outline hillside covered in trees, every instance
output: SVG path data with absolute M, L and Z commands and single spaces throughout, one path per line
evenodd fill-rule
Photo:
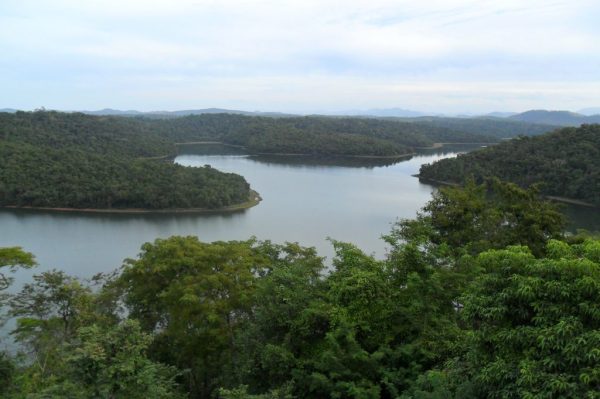
M 419 176 L 425 179 L 456 183 L 461 183 L 472 176 L 479 182 L 489 177 L 496 177 L 526 187 L 540 182 L 541 192 L 548 195 L 564 197 L 579 200 L 600 206 L 600 125 L 585 125 L 579 128 L 567 128 L 537 137 L 522 137 L 490 147 L 459 156 L 453 159 L 446 159 L 421 167 Z
M 144 121 L 160 129 L 161 135 L 177 142 L 190 142 L 202 140 L 215 140 L 228 144 L 244 146 L 249 153 L 286 153 L 316 155 L 335 155 L 392 156 L 410 154 L 418 147 L 428 147 L 437 142 L 476 143 L 496 142 L 497 138 L 487 135 L 485 129 L 475 132 L 467 132 L 434 126 L 422 126 L 416 123 L 391 120 L 360 118 L 310 117 L 273 118 L 223 114 L 195 115 L 172 119 Z
M 212 399 L 352 398 L 359 399 L 400 398 L 599 398 L 600 386 L 600 241 L 585 236 L 563 237 L 564 219 L 552 204 L 540 200 L 534 190 L 524 191 L 515 185 L 495 181 L 485 185 L 468 184 L 464 189 L 446 188 L 439 191 L 414 220 L 400 220 L 385 238 L 391 248 L 385 260 L 375 259 L 351 244 L 333 241 L 336 255 L 330 268 L 314 250 L 295 243 L 278 244 L 256 240 L 203 243 L 195 237 L 173 237 L 144 244 L 138 258 L 127 260 L 123 268 L 108 276 L 97 276 L 88 283 L 55 270 L 39 273 L 19 290 L 7 291 L 15 267 L 33 268 L 36 259 L 18 248 L 0 248 L 0 310 L 17 320 L 11 332 L 23 355 L 0 352 L 0 397 L 13 398 Z
M 119 117 L 37 111 L 32 112 L 0 113 L 0 205 L 22 207 L 124 209 L 142 208 L 151 210 L 181 208 L 202 208 L 217 209 L 247 202 L 252 195 L 247 182 L 240 176 L 222 173 L 211 168 L 188 168 L 172 164 L 171 159 L 177 152 L 177 143 L 202 142 L 220 142 L 241 147 L 248 154 L 302 154 L 322 157 L 343 156 L 393 157 L 411 154 L 417 148 L 430 146 L 437 142 L 494 142 L 497 138 L 484 135 L 485 128 L 462 131 L 459 125 L 456 130 L 450 128 L 387 120 L 356 118 L 297 117 L 272 118 L 225 114 L 208 114 L 169 118 Z
M 92 117 L 79 114 L 63 114 L 51 112 L 18 113 L 14 114 L 0 114 L 0 205 L 25 207 L 121 209 L 140 208 L 144 209 L 201 208 L 215 209 L 247 202 L 251 194 L 248 183 L 241 176 L 223 173 L 209 167 L 199 168 L 189 168 L 174 164 L 168 160 L 147 159 L 174 153 L 174 146 L 169 140 L 161 137 L 147 124 L 127 118 Z

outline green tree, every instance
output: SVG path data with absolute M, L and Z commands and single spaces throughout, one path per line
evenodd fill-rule
M 392 246 L 401 245 L 406 241 L 419 245 L 426 250 L 458 257 L 464 254 L 476 254 L 489 249 L 499 249 L 511 245 L 526 245 L 537 255 L 543 255 L 546 243 L 549 239 L 562 237 L 565 221 L 564 217 L 552 203 L 542 200 L 536 187 L 525 190 L 513 184 L 492 179 L 485 183 L 478 185 L 469 179 L 464 187 L 442 187 L 418 214 L 416 220 L 401 220 L 386 238 Z
M 270 260 L 255 241 L 202 243 L 196 237 L 173 237 L 145 244 L 140 259 L 127 262 L 119 279 L 131 317 L 138 319 L 146 332 L 156 332 L 156 338 L 151 351 L 153 357 L 182 369 L 191 370 L 186 375 L 186 385 L 195 397 L 209 397 L 217 386 L 224 365 L 236 366 L 238 350 L 235 345 L 234 336 L 236 330 L 247 318 L 252 306 L 252 296 L 258 276 L 266 272 Z
M 48 271 L 34 277 L 34 282 L 24 285 L 20 292 L 10 297 L 11 315 L 16 318 L 17 326 L 11 333 L 26 352 L 7 387 L 7 397 L 56 398 L 170 398 L 178 395 L 174 380 L 177 375 L 175 369 L 150 361 L 145 355 L 153 337 L 142 332 L 137 322 L 132 320 L 119 321 L 107 297 L 115 294 L 110 285 L 106 290 L 95 291 L 81 281 L 58 271 Z
M 253 308 L 249 320 L 236 333 L 236 347 L 240 348 L 239 361 L 234 368 L 225 371 L 225 375 L 233 376 L 227 383 L 228 388 L 244 384 L 253 392 L 289 392 L 293 387 L 294 375 L 318 342 L 322 341 L 329 324 L 329 307 L 326 300 L 327 286 L 323 275 L 325 271 L 322 257 L 318 257 L 314 248 L 304 248 L 296 244 L 289 243 L 282 246 L 264 246 L 270 260 L 269 272 L 256 281 L 256 289 L 253 294 Z M 246 391 L 242 386 L 236 392 Z
M 466 357 L 469 370 L 462 378 L 472 381 L 477 387 L 480 397 L 499 398 L 600 398 L 600 241 L 590 241 L 571 246 L 559 241 L 551 241 L 548 246 L 546 259 L 535 259 L 526 247 L 512 247 L 508 249 L 483 253 L 476 260 L 483 271 L 462 298 L 462 316 L 471 329 Z
M 5 247 L 0 249 L 0 327 L 4 324 L 5 319 L 4 308 L 7 304 L 11 296 L 4 291 L 13 283 L 14 278 L 3 273 L 4 269 L 8 268 L 9 272 L 14 272 L 19 267 L 29 268 L 34 267 L 36 263 L 33 255 L 24 251 L 18 247 Z M 15 366 L 11 358 L 5 352 L 0 352 L 0 395 L 10 386 L 14 374 Z
M 77 333 L 77 338 L 69 349 L 67 356 L 68 369 L 65 381 L 76 384 L 77 390 L 85 393 L 82 397 L 136 399 L 162 399 L 184 397 L 178 393 L 175 379 L 178 374 L 176 369 L 149 360 L 146 356 L 146 352 L 153 339 L 151 335 L 142 332 L 138 322 L 131 320 L 126 320 L 122 323 L 106 328 L 102 328 L 96 324 L 80 328 Z
M 240 381 L 247 385 L 234 392 L 259 395 L 288 388 L 295 397 L 326 398 L 362 398 L 397 397 L 423 371 L 440 364 L 454 353 L 453 343 L 460 332 L 456 323 L 457 317 L 452 300 L 459 295 L 453 289 L 454 279 L 443 280 L 450 272 L 425 265 L 425 259 L 413 264 L 414 256 L 396 257 L 392 260 L 379 261 L 367 255 L 351 244 L 334 242 L 336 255 L 331 273 L 319 278 L 320 261 L 307 268 L 305 263 L 286 260 L 258 282 L 256 307 L 250 322 L 238 335 L 246 365 L 241 370 Z
M 19 267 L 28 268 L 34 267 L 36 264 L 34 256 L 32 254 L 25 252 L 19 247 L 5 247 L 0 249 L 0 311 L 2 306 L 7 304 L 5 302 L 8 297 L 1 291 L 5 291 L 13 282 L 14 278 L 3 273 L 3 269 L 7 268 L 9 272 L 15 272 Z

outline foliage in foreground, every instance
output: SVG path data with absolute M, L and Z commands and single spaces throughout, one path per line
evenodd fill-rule
M 293 244 L 278 245 L 257 240 L 203 243 L 194 237 L 174 237 L 145 244 L 138 259 L 130 260 L 112 277 L 94 279 L 100 290 L 57 271 L 42 273 L 11 298 L 8 309 L 19 320 L 13 335 L 25 353 L 19 358 L 0 356 L 0 376 L 5 398 L 97 397 L 102 398 L 161 398 L 174 397 L 239 399 L 344 398 L 599 398 L 600 382 L 600 241 L 588 238 L 566 240 L 558 234 L 563 219 L 554 217 L 555 209 L 511 185 L 497 183 L 490 197 L 480 197 L 484 186 L 441 190 L 414 221 L 401 221 L 386 238 L 392 250 L 383 261 L 367 255 L 351 244 L 333 241 L 336 255 L 329 269 L 313 249 Z M 31 258 L 18 249 L 11 249 L 3 264 L 28 263 Z M 458 209 L 474 211 L 455 223 L 447 223 L 459 215 Z M 512 223 L 511 229 L 497 229 L 495 223 Z M 476 220 L 481 222 L 475 230 L 467 228 Z

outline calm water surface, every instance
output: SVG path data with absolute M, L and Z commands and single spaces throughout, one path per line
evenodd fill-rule
M 89 277 L 98 272 L 110 271 L 118 268 L 126 257 L 137 257 L 142 243 L 175 235 L 195 235 L 204 241 L 227 240 L 242 240 L 254 236 L 276 242 L 295 241 L 307 246 L 315 246 L 321 255 L 331 258 L 333 250 L 326 238 L 352 242 L 368 253 L 383 257 L 387 248 L 379 236 L 388 232 L 393 222 L 400 218 L 411 218 L 429 199 L 434 187 L 419 183 L 418 179 L 410 176 L 418 172 L 420 165 L 464 152 L 466 148 L 456 148 L 426 153 L 393 164 L 336 160 L 332 161 L 269 157 L 256 158 L 239 155 L 180 155 L 176 160 L 179 164 L 190 166 L 210 165 L 220 170 L 241 174 L 264 199 L 259 205 L 242 212 L 230 214 L 194 215 L 109 215 L 49 213 L 26 211 L 0 211 L 0 246 L 20 246 L 36 255 L 40 265 L 35 271 L 57 268 L 76 276 Z M 590 229 L 600 227 L 600 217 L 595 210 L 570 209 L 568 210 L 577 217 L 581 226 Z M 32 271 L 20 272 L 17 277 L 20 281 L 29 280 Z

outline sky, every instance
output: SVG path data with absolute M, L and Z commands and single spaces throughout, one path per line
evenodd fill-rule
M 0 108 L 80 110 L 104 109 L 173 110 L 216 107 L 233 109 L 309 113 L 395 107 L 433 113 L 483 113 L 493 111 L 523 111 L 529 109 L 577 109 L 600 106 L 600 0 L 408 0 L 317 0 L 288 1 L 200 0 L 51 0 L 0 0 Z

